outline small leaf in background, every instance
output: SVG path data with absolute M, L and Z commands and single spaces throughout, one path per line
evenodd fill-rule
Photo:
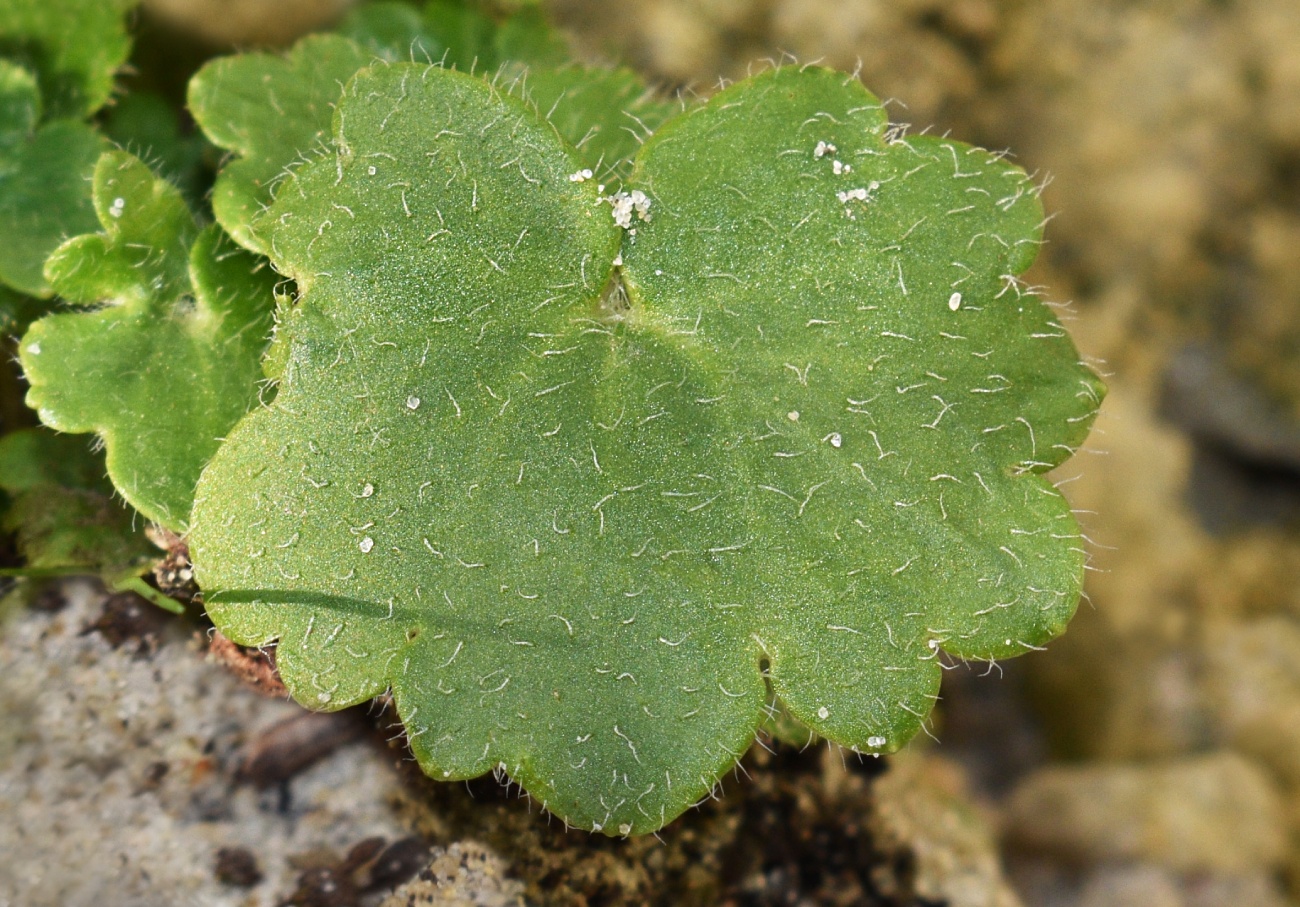
M 337 151 L 294 171 L 263 220 L 276 266 L 303 290 L 280 324 L 282 372 L 277 398 L 239 423 L 204 473 L 196 497 L 191 548 L 214 622 L 247 646 L 279 641 L 277 663 L 292 694 L 314 707 L 338 709 L 391 689 L 419 764 L 435 778 L 466 778 L 500 767 L 565 822 L 612 834 L 649 833 L 700 799 L 751 743 L 770 702 L 819 735 L 864 752 L 893 752 L 919 729 L 938 691 L 940 651 L 979 658 L 1012 656 L 1060 632 L 1077 602 L 1084 555 L 1067 505 L 1039 473 L 1064 459 L 1083 438 L 1102 391 L 1046 308 L 1016 282 L 1038 247 L 1041 210 L 1025 173 L 965 144 L 891 134 L 881 104 L 850 77 L 821 70 L 780 70 L 742 83 L 665 125 L 639 153 L 631 191 L 605 198 L 581 173 L 586 162 L 528 107 L 483 81 L 437 67 L 395 63 L 361 71 L 339 103 Z M 627 277 L 606 294 L 617 254 Z
M 252 222 L 271 201 L 273 187 L 289 165 L 311 156 L 329 135 L 334 106 L 344 85 L 359 68 L 373 60 L 373 55 L 344 37 L 317 34 L 300 40 L 285 56 L 269 53 L 245 54 L 221 58 L 208 63 L 191 79 L 188 91 L 189 108 L 210 141 L 237 156 L 222 169 L 212 193 L 215 218 L 236 242 L 252 251 L 267 252 L 264 241 L 253 231 Z
M 50 305 L 48 301 L 37 299 L 27 295 L 15 292 L 0 283 L 0 336 L 9 337 L 21 334 L 31 322 L 47 312 Z
M 94 199 L 105 232 L 72 238 L 51 257 L 46 270 L 57 291 L 72 303 L 103 306 L 89 311 L 54 314 L 34 323 L 20 343 L 20 358 L 31 386 L 27 400 L 46 424 L 65 432 L 99 432 L 106 444 L 108 473 L 122 496 L 148 518 L 180 533 L 187 527 L 195 480 L 227 431 L 256 402 L 261 358 L 269 334 L 275 275 L 257 258 L 237 248 L 214 226 L 200 230 L 177 191 L 128 153 L 106 153 L 95 168 Z
M 494 35 L 493 46 L 497 64 L 506 63 L 522 63 L 534 68 L 557 68 L 566 66 L 572 61 L 573 56 L 566 41 L 551 25 L 545 13 L 537 5 L 522 5 L 502 22 Z
M 654 95 L 639 76 L 629 70 L 570 66 L 556 69 L 536 68 L 528 70 L 519 83 L 519 92 L 535 106 L 538 112 L 552 123 L 564 139 L 577 148 L 595 178 L 603 181 L 627 179 L 633 158 L 646 138 L 666 120 L 683 108 L 679 103 L 664 100 Z
M 89 438 L 62 435 L 38 428 L 11 432 L 0 439 L 0 487 L 8 498 L 2 521 L 3 529 L 14 534 L 18 551 L 30 570 L 80 569 L 109 578 L 139 572 L 159 553 L 147 540 L 133 512 L 112 497 L 112 487 L 105 477 L 103 456 L 91 452 Z
M 0 56 L 23 66 L 35 74 L 43 97 L 46 114 L 50 119 L 84 119 L 104 105 L 110 97 L 116 72 L 127 60 L 131 43 L 126 31 L 125 16 L 139 0 L 6 0 L 0 7 Z
M 436 63 L 465 72 L 489 76 L 503 63 L 514 63 L 537 67 L 555 68 L 567 65 L 573 59 L 566 41 L 550 24 L 544 13 L 536 5 L 524 5 L 514 10 L 499 24 L 476 3 L 453 0 L 433 0 L 418 10 L 407 4 L 394 2 L 366 3 L 351 11 L 338 28 L 339 33 L 356 41 L 377 57 L 392 62 L 423 62 Z
M 0 237 L 0 283 L 31 297 L 48 297 L 51 291 L 42 270 L 45 259 L 66 236 L 95 228 L 96 221 L 87 184 L 98 156 L 107 146 L 90 126 L 72 119 L 56 120 L 40 125 L 42 110 L 36 78 L 28 69 L 0 59 Z
M 493 42 L 496 24 L 477 7 L 450 0 L 441 0 L 417 9 L 408 4 L 393 2 L 366 3 L 352 10 L 339 26 L 338 33 L 356 41 L 375 57 L 393 62 L 421 62 L 438 63 L 464 71 L 489 72 L 497 67 Z
M 176 110 L 166 99 L 155 93 L 135 91 L 119 99 L 104 117 L 104 131 L 109 139 L 128 152 L 142 159 L 167 180 L 181 189 L 187 200 L 196 205 L 204 199 L 205 158 L 211 147 L 197 129 L 187 135 L 182 129 L 180 118 Z

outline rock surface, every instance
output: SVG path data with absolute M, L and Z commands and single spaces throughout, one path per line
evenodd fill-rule
M 266 699 L 248 691 L 228 672 L 204 661 L 201 642 L 187 637 L 178 622 L 170 619 L 155 652 L 123 639 L 116 648 L 101 631 L 86 632 L 101 616 L 105 597 L 85 585 L 72 585 L 66 606 L 56 612 L 30 611 L 11 616 L 0 634 L 0 858 L 0 903 L 14 907 L 166 907 L 186 903 L 236 907 L 271 907 L 276 893 L 289 890 L 305 856 L 346 850 L 365 838 L 398 839 L 407 833 L 388 805 L 399 783 L 387 754 L 359 744 L 342 748 L 278 787 L 261 790 L 235 781 L 244 748 L 302 709 L 290 703 Z M 251 889 L 219 882 L 215 868 L 222 848 L 241 848 L 253 854 L 261 882 Z

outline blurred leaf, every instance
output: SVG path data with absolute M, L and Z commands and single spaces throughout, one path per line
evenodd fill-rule
M 158 94 L 137 91 L 129 94 L 119 100 L 105 117 L 104 130 L 108 137 L 125 150 L 146 161 L 165 178 L 182 190 L 187 199 L 195 203 L 202 201 L 205 156 L 210 147 L 198 130 L 188 134 L 182 131 L 179 114 L 172 105 Z
M 43 570 L 78 569 L 111 577 L 141 571 L 158 553 L 145 537 L 133 511 L 112 499 L 112 487 L 105 477 L 103 457 L 92 453 L 87 439 L 38 429 L 26 429 L 0 437 L 0 487 L 9 497 L 0 526 L 15 535 L 16 545 L 28 568 L 37 573 Z
M 355 8 L 339 26 L 339 33 L 356 41 L 376 57 L 393 62 L 411 61 L 437 63 L 466 72 L 490 75 L 504 62 L 519 63 L 535 67 L 557 67 L 567 65 L 573 59 L 567 44 L 536 5 L 524 5 L 514 11 L 499 24 L 477 4 L 447 0 L 434 0 L 418 10 L 407 4 L 392 2 L 367 3 Z
M 107 102 L 112 91 L 115 73 L 126 62 L 130 49 L 130 40 L 126 32 L 125 15 L 139 0 L 5 0 L 0 5 L 0 56 L 13 60 L 36 74 L 49 118 L 83 119 L 96 111 Z
M 56 120 L 37 127 L 42 111 L 36 81 L 29 71 L 0 59 L 0 237 L 0 282 L 30 297 L 48 297 L 51 291 L 43 275 L 44 260 L 66 236 L 93 228 L 96 222 L 87 185 L 96 160 L 106 144 L 90 126 L 76 120 Z
M 41 300 L 11 290 L 0 284 L 0 336 L 9 337 L 21 334 L 32 321 L 49 311 L 50 303 L 46 300 Z
M 501 24 L 494 37 L 494 50 L 497 63 L 520 62 L 535 68 L 551 68 L 565 66 L 571 62 L 572 54 L 566 41 L 551 25 L 547 16 L 538 6 L 531 5 L 521 7 Z

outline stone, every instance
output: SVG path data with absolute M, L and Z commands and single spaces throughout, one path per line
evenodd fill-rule
M 962 769 L 949 760 L 913 747 L 891 758 L 890 770 L 875 783 L 877 823 L 887 834 L 909 844 L 916 859 L 916 893 L 931 902 L 945 903 L 950 907 L 1020 907 L 1020 901 L 1003 876 L 997 844 L 986 812 L 975 804 Z
M 1281 796 L 1271 778 L 1258 766 L 1233 752 L 1218 753 L 1150 764 L 1104 764 L 1075 767 L 1047 767 L 1029 776 L 1014 790 L 1006 806 L 1005 829 L 1008 841 L 1023 850 L 1081 864 L 1109 861 L 1144 861 L 1174 870 L 1234 873 L 1279 868 L 1287 848 L 1287 830 Z

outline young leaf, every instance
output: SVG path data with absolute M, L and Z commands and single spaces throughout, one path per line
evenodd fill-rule
M 200 202 L 207 188 L 204 184 L 204 159 L 211 148 L 198 130 L 183 132 L 177 110 L 161 95 L 146 91 L 135 91 L 120 99 L 106 115 L 103 125 L 107 137 L 121 148 L 146 161 L 166 179 L 181 189 L 188 201 Z
M 562 137 L 579 150 L 587 166 L 597 179 L 626 179 L 634 156 L 647 136 L 672 115 L 681 109 L 680 105 L 657 98 L 636 74 L 626 69 L 605 69 L 590 67 L 570 66 L 557 69 L 536 68 L 528 71 L 521 81 L 523 93 L 560 133 Z
M 52 119 L 64 118 L 81 119 L 93 113 L 106 103 L 112 91 L 114 75 L 126 60 L 130 50 L 130 41 L 126 32 L 124 16 L 139 0 L 6 0 L 0 7 L 0 57 L 7 57 L 36 73 L 44 99 L 47 115 Z
M 94 174 L 94 202 L 105 232 L 73 238 L 52 255 L 46 271 L 56 291 L 73 303 L 105 305 L 92 311 L 54 314 L 35 323 L 20 342 L 20 357 L 31 386 L 27 400 L 47 425 L 68 432 L 99 432 L 106 442 L 108 473 L 122 496 L 148 518 L 176 531 L 186 530 L 197 475 L 229 428 L 256 402 L 259 361 L 269 330 L 274 276 L 255 257 L 233 247 L 216 226 L 200 230 L 176 189 L 153 175 L 145 165 L 123 151 L 102 155 Z
M 334 106 L 346 81 L 362 66 L 373 60 L 373 55 L 344 37 L 317 34 L 300 40 L 285 56 L 267 53 L 245 54 L 217 59 L 204 66 L 189 82 L 188 107 L 211 142 L 238 155 L 222 169 L 214 188 L 212 201 L 215 218 L 237 243 L 252 251 L 267 252 L 264 241 L 253 231 L 252 222 L 271 201 L 273 186 L 289 165 L 315 151 L 329 131 Z
M 339 26 L 338 32 L 355 41 L 380 59 L 395 62 L 411 61 L 437 63 L 466 72 L 492 73 L 503 61 L 543 67 L 560 67 L 571 59 L 567 45 L 538 8 L 526 7 L 516 10 L 499 25 L 477 4 L 460 0 L 432 0 L 419 11 L 404 3 L 390 2 L 367 3 L 354 9 Z
M 41 269 L 46 258 L 67 235 L 95 228 L 96 221 L 86 183 L 105 144 L 90 126 L 76 120 L 56 120 L 40 126 L 42 110 L 36 79 L 27 69 L 0 59 L 0 237 L 0 282 L 28 296 L 47 297 L 51 291 Z
M 376 57 L 393 62 L 418 61 L 436 63 L 466 71 L 491 71 L 497 65 L 493 43 L 496 27 L 493 21 L 477 8 L 452 0 L 434 0 L 419 11 L 404 3 L 390 2 L 367 3 L 353 10 L 339 26 L 339 33 L 354 40 Z
M 566 66 L 573 58 L 566 41 L 551 25 L 545 13 L 536 6 L 522 6 L 501 23 L 494 36 L 493 46 L 497 63 L 521 63 L 536 68 L 554 68 Z
M 2 520 L 4 530 L 15 534 L 18 548 L 30 570 L 81 569 L 111 577 L 135 572 L 157 552 L 134 523 L 132 511 L 112 499 L 112 487 L 104 476 L 103 458 L 92 454 L 87 439 L 55 434 L 40 428 L 7 433 L 0 441 L 0 487 L 10 498 Z
M 467 778 L 499 766 L 566 822 L 616 835 L 652 831 L 699 799 L 748 747 L 766 711 L 767 677 L 792 714 L 818 734 L 865 752 L 892 752 L 917 731 L 939 688 L 939 649 L 983 658 L 1011 655 L 1060 631 L 1076 600 L 1083 558 L 1067 506 L 1036 471 L 1061 460 L 1085 432 L 1101 390 L 1046 311 L 1011 279 L 1033 257 L 1041 213 L 1024 173 L 956 142 L 890 139 L 879 103 L 843 74 L 785 70 L 744 82 L 667 126 L 639 154 L 633 193 L 600 199 L 591 181 L 570 178 L 585 162 L 527 107 L 479 80 L 438 68 L 404 64 L 362 70 L 339 102 L 337 152 L 294 172 L 264 219 L 278 268 L 297 281 L 303 296 L 281 325 L 285 362 L 277 399 L 240 422 L 204 473 L 196 497 L 192 550 L 213 620 L 236 642 L 279 643 L 277 665 L 295 697 L 322 708 L 343 708 L 391 688 L 417 758 L 434 778 Z M 612 280 L 616 253 L 627 262 L 627 294 Z

